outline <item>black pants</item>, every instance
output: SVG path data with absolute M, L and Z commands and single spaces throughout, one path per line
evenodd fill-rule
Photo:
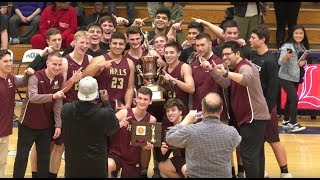
M 247 123 L 240 126 L 240 135 L 242 138 L 240 145 L 240 152 L 244 167 L 246 176 L 246 178 L 264 178 L 265 165 L 264 146 L 264 137 L 267 120 L 254 120 L 250 123 Z
M 277 24 L 276 36 L 276 40 L 278 48 L 279 48 L 284 44 L 285 38 L 285 29 L 287 25 L 288 27 L 288 35 L 291 35 L 292 33 L 293 28 L 297 23 L 298 16 L 301 4 L 301 2 L 274 2 L 275 13 Z
M 297 113 L 298 97 L 297 93 L 298 87 L 299 84 L 296 82 L 289 81 L 282 79 L 280 79 L 280 84 L 283 88 L 287 95 L 287 99 L 285 104 L 284 113 L 284 120 L 286 121 L 290 120 L 290 123 L 293 124 L 297 123 Z
M 50 144 L 52 133 L 51 128 L 43 129 L 37 130 L 39 129 L 32 129 L 23 125 L 19 123 L 18 128 L 18 133 L 17 152 L 14 164 L 13 178 L 24 178 L 29 156 L 29 152 L 34 142 L 36 143 L 37 155 L 37 176 L 40 178 L 48 178 L 49 167 L 50 155 Z

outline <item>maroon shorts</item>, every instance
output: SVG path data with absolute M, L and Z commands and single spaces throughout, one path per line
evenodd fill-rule
M 270 142 L 268 143 L 276 142 L 280 142 L 278 127 L 278 122 L 277 111 L 277 107 L 274 107 L 271 112 L 270 114 L 271 118 L 271 120 L 267 122 L 265 133 L 265 141 Z
M 181 170 L 183 166 L 184 165 L 186 164 L 186 160 L 185 157 L 179 156 L 175 156 L 169 159 L 171 160 L 171 161 L 176 170 L 177 173 L 183 177 L 184 177 L 184 176 Z
M 116 171 L 112 173 L 113 176 L 119 172 L 120 168 L 122 168 L 121 177 L 122 178 L 139 178 L 141 177 L 140 170 L 140 163 L 136 163 L 130 164 L 126 163 L 122 158 L 114 154 L 109 154 L 108 157 L 114 160 L 116 165 Z

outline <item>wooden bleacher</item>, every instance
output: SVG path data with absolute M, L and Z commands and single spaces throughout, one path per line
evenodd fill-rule
M 192 21 L 191 17 L 195 17 L 203 19 L 217 25 L 224 19 L 224 10 L 228 7 L 233 6 L 228 2 L 179 2 L 184 8 L 184 19 L 182 29 L 186 37 L 187 34 L 187 24 Z M 319 21 L 320 17 L 320 2 L 302 2 L 302 6 L 299 14 L 298 23 L 305 25 L 311 47 L 311 49 L 320 49 L 320 25 Z M 275 48 L 275 39 L 276 23 L 274 10 L 272 1 L 270 4 L 270 9 L 267 13 L 266 19 L 266 23 L 271 31 L 270 47 Z M 31 48 L 31 44 L 21 44 L 17 45 L 9 45 L 9 49 L 13 51 L 15 60 L 21 60 L 23 54 L 26 50 Z M 148 17 L 147 4 L 146 2 L 136 2 L 136 18 L 143 18 Z M 118 16 L 127 17 L 126 12 L 126 8 L 124 2 L 120 2 L 117 7 L 118 11 Z M 87 15 L 94 12 L 93 3 L 85 2 L 85 12 Z M 147 26 L 143 27 L 143 30 L 151 30 L 151 20 L 150 18 L 146 20 Z M 118 31 L 124 33 L 127 29 L 124 27 L 117 27 Z M 9 12 L 11 12 L 12 4 L 13 3 L 9 3 Z M 206 31 L 213 37 L 216 37 L 210 31 Z M 21 27 L 20 29 L 21 31 L 26 27 Z

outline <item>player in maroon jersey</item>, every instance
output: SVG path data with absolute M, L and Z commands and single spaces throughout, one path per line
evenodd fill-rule
M 85 54 L 89 47 L 90 35 L 87 31 L 79 31 L 75 34 L 73 42 L 75 48 L 71 53 L 64 56 L 62 64 L 62 73 L 64 77 L 64 90 L 66 98 L 64 99 L 64 103 L 68 102 L 72 102 L 78 99 L 77 92 L 78 94 L 79 81 L 82 76 L 81 70 L 85 69 L 89 64 L 92 58 L 92 56 Z M 50 162 L 49 177 L 57 177 L 61 163 L 61 157 L 65 149 L 64 144 L 64 138 L 63 133 L 53 142 L 55 143 L 51 153 Z
M 152 150 L 153 146 L 149 141 L 145 147 L 131 146 L 131 136 L 132 134 L 131 129 L 133 124 L 139 122 L 148 122 L 152 123 L 156 122 L 156 118 L 147 112 L 147 108 L 152 104 L 152 91 L 148 88 L 142 87 L 137 91 L 138 95 L 135 99 L 136 103 L 136 107 L 134 108 L 122 109 L 116 113 L 117 118 L 119 119 L 120 129 L 114 134 L 109 138 L 109 143 L 108 166 L 108 177 L 115 177 L 119 172 L 122 167 L 121 178 L 128 177 L 134 178 L 135 177 L 140 177 L 141 157 L 140 158 L 142 148 L 148 150 Z
M 110 98 L 109 100 L 112 108 L 116 110 L 115 105 L 116 100 L 124 103 L 123 108 L 130 108 L 132 103 L 134 89 L 134 63 L 129 58 L 124 58 L 122 54 L 125 48 L 125 36 L 118 32 L 112 33 L 110 44 L 110 52 L 106 54 L 93 58 L 89 65 L 84 72 L 83 76 L 91 76 L 96 78 L 99 85 L 99 89 L 107 89 Z

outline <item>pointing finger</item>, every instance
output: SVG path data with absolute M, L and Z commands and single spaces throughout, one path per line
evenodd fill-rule
M 147 17 L 141 20 L 144 21 L 149 18 Z
M 65 87 L 61 90 L 60 91 L 64 92 L 66 89 L 66 87 Z
M 106 61 L 111 63 L 116 61 L 118 59 L 111 59 L 113 60 L 110 60 Z
M 168 74 L 167 73 L 163 68 L 162 71 L 164 74 Z
M 80 72 L 83 68 L 84 67 L 80 67 L 77 71 L 78 72 Z
M 113 13 L 112 16 L 113 18 L 117 19 L 117 15 L 116 17 Z
M 215 64 L 214 60 L 211 60 L 213 65 L 216 66 L 216 62 Z
M 126 121 L 132 118 L 132 116 L 129 116 L 125 118 L 122 120 Z

